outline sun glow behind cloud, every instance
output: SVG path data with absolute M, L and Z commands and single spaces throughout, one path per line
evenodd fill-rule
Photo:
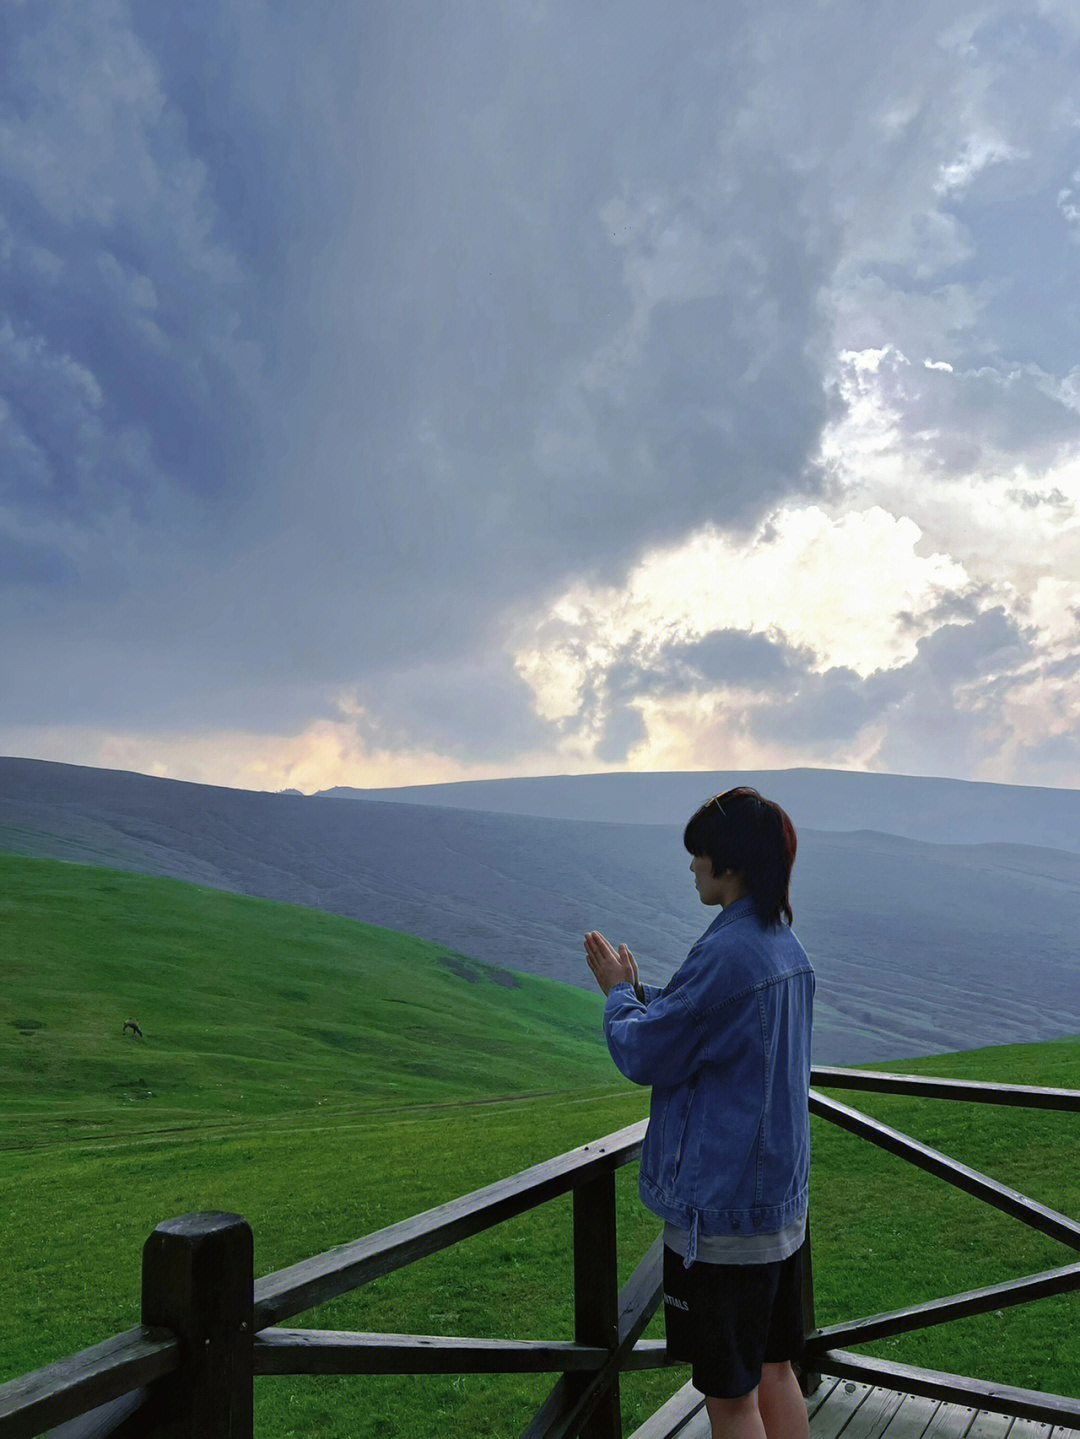
M 962 566 L 943 554 L 919 555 L 920 530 L 908 517 L 897 518 L 878 507 L 831 516 L 818 506 L 777 510 L 745 541 L 708 526 L 683 544 L 646 556 L 620 589 L 571 588 L 553 607 L 534 644 L 524 644 L 516 661 L 535 692 L 539 709 L 553 719 L 575 713 L 588 667 L 609 665 L 630 646 L 641 659 L 675 641 L 687 642 L 727 629 L 768 636 L 810 652 L 814 670 L 844 665 L 863 675 L 912 659 L 922 619 L 948 594 L 964 592 L 971 584 Z
M 1023 413 L 1049 393 L 1058 399 L 1069 392 L 1036 367 L 982 368 L 972 376 L 950 367 L 930 382 L 954 389 L 928 402 L 921 378 L 899 350 L 885 350 L 840 355 L 836 382 L 847 406 L 843 418 L 826 432 L 822 446 L 841 505 L 871 499 L 886 507 L 901 507 L 920 526 L 927 542 L 949 554 L 968 573 L 981 610 L 998 604 L 1032 636 L 1030 660 L 1016 666 L 1001 706 L 998 752 L 985 755 L 976 772 L 983 778 L 1037 777 L 1025 766 L 1024 751 L 1044 747 L 1065 757 L 1074 746 L 1080 720 L 1080 448 L 1075 439 L 1063 437 L 1032 463 L 1007 423 L 1009 409 L 1020 415 L 1022 425 L 1038 426 Z M 966 428 L 973 399 L 996 414 L 997 433 Z M 942 463 L 960 437 L 966 443 L 968 463 Z M 1080 783 L 1080 765 L 1070 763 L 1065 782 Z
M 844 407 L 822 437 L 821 462 L 830 479 L 823 503 L 780 506 L 748 537 L 705 526 L 684 543 L 647 554 L 620 586 L 571 586 L 542 621 L 519 632 L 515 658 L 542 715 L 598 746 L 610 717 L 609 673 L 629 664 L 647 671 L 671 646 L 684 647 L 723 631 L 763 637 L 801 657 L 782 675 L 715 678 L 670 669 L 662 693 L 639 690 L 628 702 L 641 724 L 624 760 L 637 768 L 832 763 L 931 769 L 934 737 L 929 724 L 920 750 L 917 731 L 918 699 L 891 749 L 886 710 L 903 708 L 893 695 L 843 737 L 832 735 L 823 747 L 813 728 L 771 739 L 760 712 L 804 690 L 811 677 L 842 671 L 881 687 L 889 674 L 923 677 L 966 734 L 976 776 L 1045 779 L 1047 762 L 1066 761 L 1058 776 L 1080 777 L 1069 756 L 1080 722 L 1080 452 L 1067 434 L 1032 463 L 1022 435 L 1032 397 L 1060 400 L 1064 391 L 1034 366 L 966 371 L 945 362 L 927 362 L 924 380 L 896 348 L 840 353 L 833 380 Z M 919 657 L 943 625 L 952 637 L 949 663 Z M 972 408 L 992 412 L 990 427 L 968 429 Z
M 588 713 L 590 698 L 607 670 L 617 664 L 648 665 L 671 646 L 692 644 L 720 631 L 756 635 L 803 653 L 809 673 L 843 667 L 862 677 L 909 662 L 944 598 L 967 593 L 973 587 L 963 567 L 942 553 L 919 554 L 921 533 L 911 519 L 894 517 L 879 507 L 830 515 L 819 505 L 779 509 L 752 535 L 743 539 L 707 526 L 683 544 L 647 555 L 620 588 L 568 590 L 533 634 L 522 636 L 515 663 L 535 694 L 537 709 L 549 719 L 567 722 Z M 745 695 L 761 688 L 734 675 L 725 684 L 692 684 L 689 692 L 635 702 L 649 732 L 629 756 L 636 767 L 696 767 L 713 762 L 712 754 L 736 741 L 746 764 L 780 763 L 791 750 L 751 738 L 738 714 Z M 712 726 L 707 759 L 701 753 L 702 733 Z M 599 732 L 605 715 L 592 712 L 589 723 Z
M 506 765 L 462 762 L 432 749 L 371 741 L 354 720 L 319 720 L 296 733 L 284 736 L 255 731 L 218 731 L 210 735 L 175 732 L 102 731 L 68 726 L 25 733 L 14 729 L 0 732 L 4 753 L 44 759 L 140 773 L 190 782 L 246 789 L 278 791 L 289 787 L 310 793 L 340 785 L 375 788 L 470 779 L 498 778 L 506 774 Z M 545 753 L 527 757 L 522 773 L 560 773 Z

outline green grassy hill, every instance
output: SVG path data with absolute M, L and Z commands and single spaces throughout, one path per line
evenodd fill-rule
M 255 1119 L 488 1097 L 615 1081 L 598 1028 L 602 997 L 554 982 L 489 966 L 420 939 L 315 910 L 96 867 L 0 855 L 0 1099 L 5 1117 L 3 1144 L 37 1144 L 78 1137 L 234 1124 Z M 122 1034 L 127 1019 L 137 1020 L 145 1039 Z
M 599 1034 L 600 997 L 518 976 L 494 975 L 431 945 L 308 910 L 56 862 L 3 859 L 0 1089 L 6 1118 L 0 1160 L 4 1301 L 0 1309 L 0 1381 L 46 1363 L 137 1323 L 141 1243 L 158 1220 L 197 1209 L 237 1210 L 252 1222 L 258 1275 L 413 1214 L 644 1117 L 648 1096 L 612 1071 Z M 812 1206 L 818 1322 L 826 1323 L 1069 1263 L 1072 1252 L 848 1136 L 816 1122 Z M 571 1204 L 568 1196 L 312 1312 L 299 1321 L 318 1327 L 563 1339 L 573 1334 Z M 369 1436 L 516 1436 L 554 1382 L 547 1375 L 438 1378 L 262 1379 L 255 1386 L 259 1439 L 365 1439 Z M 1064 1212 L 1080 1215 L 1079 1117 L 844 1094 L 844 1098 Z M 1070 1296 L 870 1347 L 900 1360 L 1033 1387 L 1080 1394 L 1080 1304 Z M 942 1055 L 893 1067 L 927 1073 L 1080 1088 L 1080 1040 Z M 636 1198 L 636 1165 L 618 1172 L 620 1278 L 626 1280 L 659 1226 Z M 689 1374 L 683 1368 L 622 1380 L 627 1433 Z M 130 1016 L 147 1030 L 142 1045 L 118 1033 Z M 658 1315 L 648 1337 L 663 1337 Z

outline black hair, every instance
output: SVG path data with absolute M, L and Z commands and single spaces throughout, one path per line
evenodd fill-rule
M 693 814 L 684 831 L 684 846 L 693 857 L 709 857 L 716 877 L 730 870 L 743 878 L 761 923 L 769 927 L 779 925 L 782 916 L 790 926 L 793 920 L 789 894 L 790 877 L 797 846 L 796 832 L 788 815 L 777 803 L 764 799 L 756 790 L 742 785 L 710 799 Z

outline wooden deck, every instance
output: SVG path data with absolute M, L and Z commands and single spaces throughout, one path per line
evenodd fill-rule
M 1078 1439 L 1076 1430 L 994 1414 L 844 1380 L 825 1379 L 808 1403 L 811 1439 Z M 688 1383 L 632 1435 L 630 1439 L 710 1439 L 710 1429 L 701 1394 Z

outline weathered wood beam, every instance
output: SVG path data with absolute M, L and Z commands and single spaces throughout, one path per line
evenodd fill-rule
M 593 1375 L 583 1388 L 576 1377 L 563 1375 L 522 1435 L 522 1439 L 573 1439 L 601 1401 L 613 1378 L 625 1367 L 630 1367 L 626 1361 L 661 1301 L 662 1290 L 663 1239 L 660 1235 L 619 1294 L 618 1345 L 609 1355 L 603 1367 Z
M 82 1415 L 175 1370 L 180 1364 L 180 1344 L 172 1330 L 140 1326 L 0 1386 L 0 1439 L 26 1439 Z
M 608 1360 L 611 1351 L 563 1341 L 530 1341 L 301 1329 L 269 1328 L 256 1337 L 254 1348 L 255 1376 L 453 1373 L 520 1373 L 590 1371 L 599 1369 Z M 664 1340 L 639 1340 L 623 1361 L 623 1372 L 669 1367 Z
M 807 1211 L 805 1233 L 801 1256 L 802 1274 L 802 1323 L 804 1336 L 816 1331 L 816 1319 L 813 1266 L 811 1214 Z M 794 1368 L 804 1397 L 810 1397 L 820 1389 L 821 1376 L 812 1366 L 809 1351 Z
M 1080 1399 L 1024 1389 L 862 1356 L 839 1350 L 826 1350 L 818 1356 L 818 1364 L 824 1373 L 904 1393 L 917 1395 L 1074 1430 L 1080 1430 Z
M 1080 1250 L 1080 1224 L 934 1149 L 860 1112 L 811 1090 L 809 1103 L 811 1112 L 923 1169 L 1075 1250 Z
M 138 1389 L 49 1431 L 46 1439 L 166 1439 L 154 1418 L 155 1406 L 152 1391 L 148 1389 Z
M 1080 1112 L 1080 1091 L 1032 1086 L 1010 1085 L 873 1071 L 864 1071 L 840 1067 L 812 1066 L 810 1082 L 825 1088 L 865 1091 L 1039 1109 Z
M 661 1408 L 649 1416 L 639 1428 L 635 1429 L 629 1439 L 669 1439 L 673 1436 L 688 1430 L 689 1422 L 704 1409 L 705 1397 L 687 1382 L 671 1396 Z
M 648 1340 L 638 1339 L 629 1351 L 624 1351 L 619 1372 L 636 1372 L 653 1369 L 674 1367 L 675 1361 L 670 1360 L 667 1355 L 666 1340 Z
M 1080 1289 L 1080 1263 L 1015 1280 L 946 1297 L 852 1321 L 826 1326 L 807 1335 L 807 1352 L 812 1359 L 818 1352 L 837 1346 L 860 1344 L 1039 1299 Z
M 261 1329 L 309 1309 L 564 1194 L 596 1174 L 621 1167 L 638 1158 L 647 1121 L 640 1122 L 420 1214 L 259 1279 L 255 1286 L 255 1328 Z
M 158 1224 L 143 1246 L 141 1321 L 148 1325 L 166 1325 L 176 1333 L 183 1350 L 183 1366 L 154 1387 L 155 1419 L 168 1439 L 252 1439 L 253 1431 L 253 1237 L 249 1224 L 238 1214 L 212 1211 L 187 1214 Z M 148 1423 L 145 1433 L 157 1432 Z
M 254 1349 L 255 1375 L 318 1375 L 563 1372 L 599 1369 L 609 1357 L 609 1350 L 558 1341 L 521 1341 L 462 1337 L 269 1328 L 257 1336 Z
M 575 1292 L 575 1341 L 580 1344 L 599 1345 L 609 1352 L 617 1348 L 619 1311 L 615 1176 L 612 1170 L 574 1189 L 573 1203 L 574 1288 Z M 617 1370 L 579 1431 L 581 1439 L 622 1439 L 620 1387 Z M 584 1389 L 589 1381 L 579 1374 L 572 1382 Z

